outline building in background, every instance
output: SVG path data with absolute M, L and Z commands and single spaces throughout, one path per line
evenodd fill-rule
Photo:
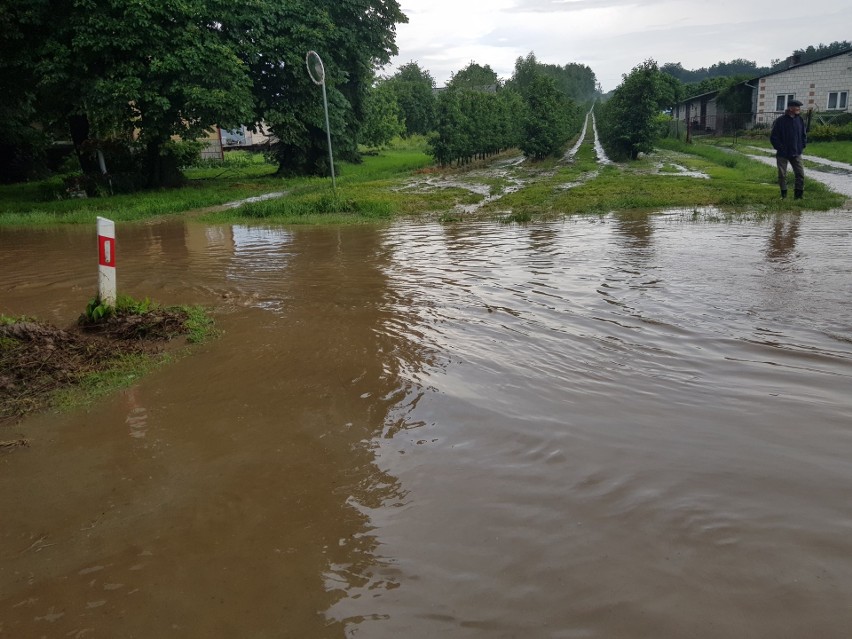
M 802 111 L 811 110 L 820 117 L 821 121 L 829 120 L 837 115 L 850 112 L 849 96 L 852 91 L 852 48 L 819 59 L 799 64 L 797 55 L 788 59 L 788 67 L 748 81 L 753 90 L 753 109 L 756 124 L 769 124 L 784 111 L 791 100 L 797 100 L 803 103 Z

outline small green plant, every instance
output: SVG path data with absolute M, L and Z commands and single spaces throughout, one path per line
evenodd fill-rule
M 88 302 L 85 311 L 85 319 L 91 323 L 95 323 L 107 318 L 114 314 L 115 308 L 102 301 L 99 296 L 97 296 Z
M 85 314 L 85 320 L 92 324 L 117 314 L 128 315 L 142 315 L 159 307 L 147 297 L 143 300 L 137 300 L 131 296 L 123 295 L 119 295 L 116 300 L 115 306 L 108 305 L 97 296 L 89 301 L 86 307 Z

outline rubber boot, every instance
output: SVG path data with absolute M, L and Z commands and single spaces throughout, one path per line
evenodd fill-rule
M 780 194 L 781 192 L 781 199 L 786 199 L 787 197 L 787 189 L 781 189 Z
M 795 189 L 794 192 L 794 199 L 803 199 L 803 189 Z

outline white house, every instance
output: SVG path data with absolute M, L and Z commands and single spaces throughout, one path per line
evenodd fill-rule
M 802 111 L 812 110 L 817 114 L 841 113 L 850 111 L 849 97 L 852 92 L 852 49 L 848 49 L 810 62 L 798 64 L 795 56 L 788 60 L 788 68 L 761 76 L 747 83 L 753 90 L 753 108 L 756 123 L 769 123 L 784 111 L 791 100 L 796 99 L 803 103 Z

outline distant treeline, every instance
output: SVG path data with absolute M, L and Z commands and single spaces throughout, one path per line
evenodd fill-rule
M 755 77 L 786 68 L 788 58 L 772 60 L 770 66 L 760 67 L 753 61 L 738 58 L 727 62 L 721 61 L 710 66 L 691 70 L 684 69 L 680 63 L 669 62 L 661 65 L 660 71 L 669 74 L 686 84 L 698 83 L 704 80 L 721 77 L 730 77 L 746 75 L 751 77 Z M 799 56 L 799 64 L 804 63 L 851 48 L 852 42 L 843 40 L 815 46 L 811 45 L 803 49 L 798 49 L 793 52 L 793 56 Z
M 748 111 L 750 96 L 744 91 L 740 96 L 736 94 L 735 86 L 746 80 L 787 68 L 788 58 L 773 60 L 769 67 L 758 67 L 755 62 L 739 58 L 727 62 L 721 61 L 710 66 L 692 70 L 684 69 L 680 63 L 665 63 L 659 67 L 660 72 L 676 79 L 682 87 L 675 95 L 678 101 L 713 91 L 720 91 L 735 94 L 725 96 L 729 103 L 727 107 L 733 112 Z M 798 65 L 852 48 L 852 43 L 844 40 L 795 50 L 792 55 L 798 58 Z

